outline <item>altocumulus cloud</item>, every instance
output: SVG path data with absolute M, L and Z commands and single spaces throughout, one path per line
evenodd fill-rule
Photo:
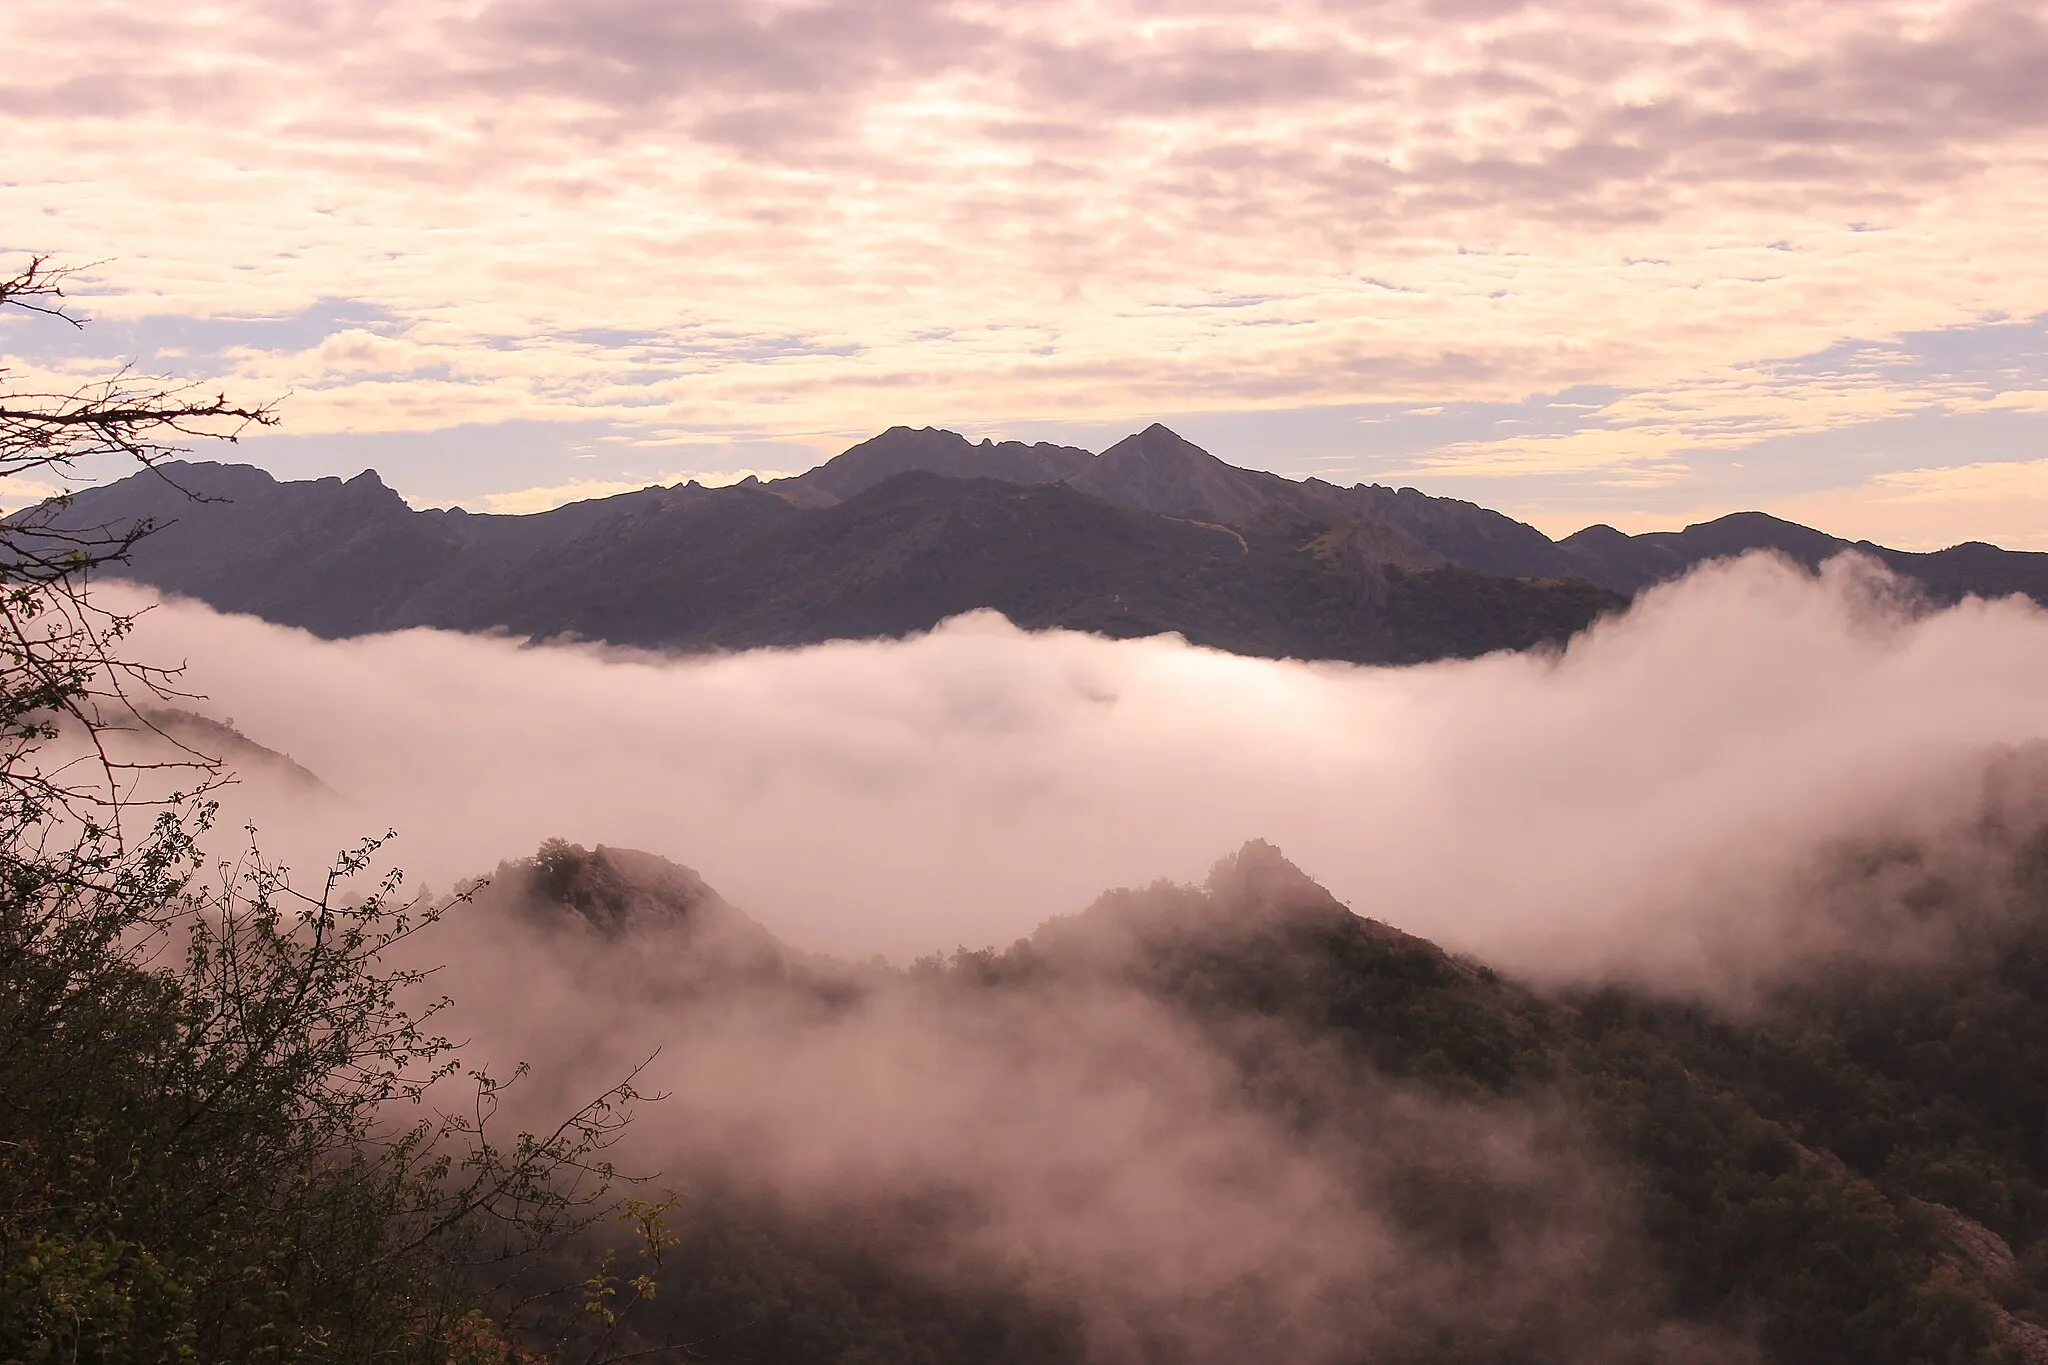
M 247 0 L 177 17 L 133 0 L 24 0 L 0 14 L 0 38 L 39 57 L 0 89 L 11 171 L 0 201 L 28 247 L 106 260 L 104 312 L 271 316 L 326 298 L 353 298 L 398 320 L 389 374 L 368 374 L 318 350 L 252 350 L 232 361 L 238 375 L 293 386 L 296 430 L 422 430 L 459 421 L 583 416 L 810 437 L 963 413 L 988 421 L 1347 402 L 1507 398 L 1588 382 L 1650 388 L 1763 357 L 1810 354 L 1839 339 L 2048 311 L 2048 278 L 2026 225 L 2039 220 L 2048 25 L 2021 2 L 1834 4 L 1647 3 L 1116 4 L 735 0 L 301 5 Z M 652 338 L 634 346 L 588 347 L 574 338 L 593 328 Z M 1161 307 L 1257 296 L 1248 310 Z

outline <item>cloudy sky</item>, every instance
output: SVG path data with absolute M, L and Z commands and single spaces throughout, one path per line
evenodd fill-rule
M 656 481 L 799 469 L 896 422 L 1100 446 L 1156 418 L 1239 464 L 1472 497 L 1560 533 L 1596 520 L 1644 530 L 1751 506 L 1910 547 L 1977 538 L 2048 547 L 2048 11 L 2035 0 L 1000 0 L 6 0 L 0 28 L 0 248 L 84 264 L 85 333 L 17 319 L 0 331 L 12 382 L 127 363 L 284 399 L 284 428 L 239 453 L 290 477 L 375 468 L 416 503 L 517 511 Z

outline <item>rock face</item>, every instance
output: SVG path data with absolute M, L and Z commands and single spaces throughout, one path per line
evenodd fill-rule
M 1991 1229 L 1952 1208 L 1911 1197 L 1906 1205 L 1931 1234 L 1937 1262 L 1983 1284 L 1993 1294 L 2008 1293 L 2021 1285 L 2020 1265 L 2009 1242 Z M 2025 1365 L 2048 1365 L 2048 1329 L 2023 1320 L 2001 1307 L 1997 1312 L 2015 1359 Z
M 1929 1224 L 1942 1248 L 1940 1258 L 1944 1263 L 1981 1279 L 1994 1286 L 2008 1286 L 2017 1282 L 2019 1275 L 2018 1262 L 2009 1244 L 1991 1229 L 1951 1208 L 1913 1198 L 1908 1203 L 1913 1212 Z
M 2017 1361 L 2022 1365 L 2048 1365 L 2048 1329 L 2017 1319 L 2008 1312 L 2005 1316 L 2005 1327 Z

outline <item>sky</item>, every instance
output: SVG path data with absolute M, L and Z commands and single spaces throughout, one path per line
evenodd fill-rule
M 894 423 L 1101 446 L 1158 419 L 1235 464 L 1470 498 L 1561 534 L 1597 521 L 1643 531 L 1752 507 L 1911 549 L 1978 539 L 2048 549 L 2048 14 L 2035 0 L 1598 0 L 577 0 L 11 0 L 0 8 L 1 81 L 0 252 L 75 264 L 84 332 L 21 317 L 0 328 L 9 385 L 69 383 L 126 364 L 280 402 L 281 427 L 226 452 L 294 478 L 375 469 L 416 504 L 517 512 L 654 483 L 799 471 Z

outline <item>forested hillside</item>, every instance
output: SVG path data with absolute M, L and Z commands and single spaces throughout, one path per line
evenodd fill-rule
M 1280 1289 L 1257 1273 L 1235 1282 L 1236 1310 L 1172 1298 L 1104 1305 L 1091 1284 L 977 1236 L 1003 1196 L 934 1177 L 807 1202 L 764 1182 L 742 1162 L 675 1170 L 688 1196 L 668 1224 L 676 1240 L 630 1333 L 643 1346 L 695 1341 L 712 1358 L 762 1360 L 1064 1361 L 1270 1358 L 1393 1361 L 1764 1360 L 1786 1362 L 2022 1361 L 2048 1356 L 2048 1053 L 2048 846 L 2031 833 L 2006 866 L 1997 904 L 1929 901 L 1959 932 L 1935 959 L 1853 965 L 1774 983 L 1764 1001 L 1733 1009 L 1615 986 L 1553 993 L 1530 989 L 1342 907 L 1268 846 L 1255 843 L 1218 866 L 1206 886 L 1120 891 L 1010 947 L 924 960 L 899 976 L 782 953 L 735 972 L 725 988 L 676 959 L 697 994 L 772 989 L 802 1000 L 817 1031 L 899 993 L 957 1024 L 993 1011 L 1062 1011 L 1087 992 L 1133 991 L 1190 1026 L 1231 1070 L 1239 1100 L 1350 1171 L 1341 1204 L 1400 1241 L 1401 1269 L 1323 1267 L 1290 1316 L 1269 1312 Z M 592 903 L 591 885 L 618 884 L 617 853 L 557 848 L 551 884 L 513 865 L 500 873 L 527 915 Z M 629 943 L 671 942 L 655 908 L 645 920 L 603 920 Z M 1105 1314 L 1115 1314 L 1124 1345 L 1105 1346 Z M 968 1263 L 932 1247 L 978 1247 Z

